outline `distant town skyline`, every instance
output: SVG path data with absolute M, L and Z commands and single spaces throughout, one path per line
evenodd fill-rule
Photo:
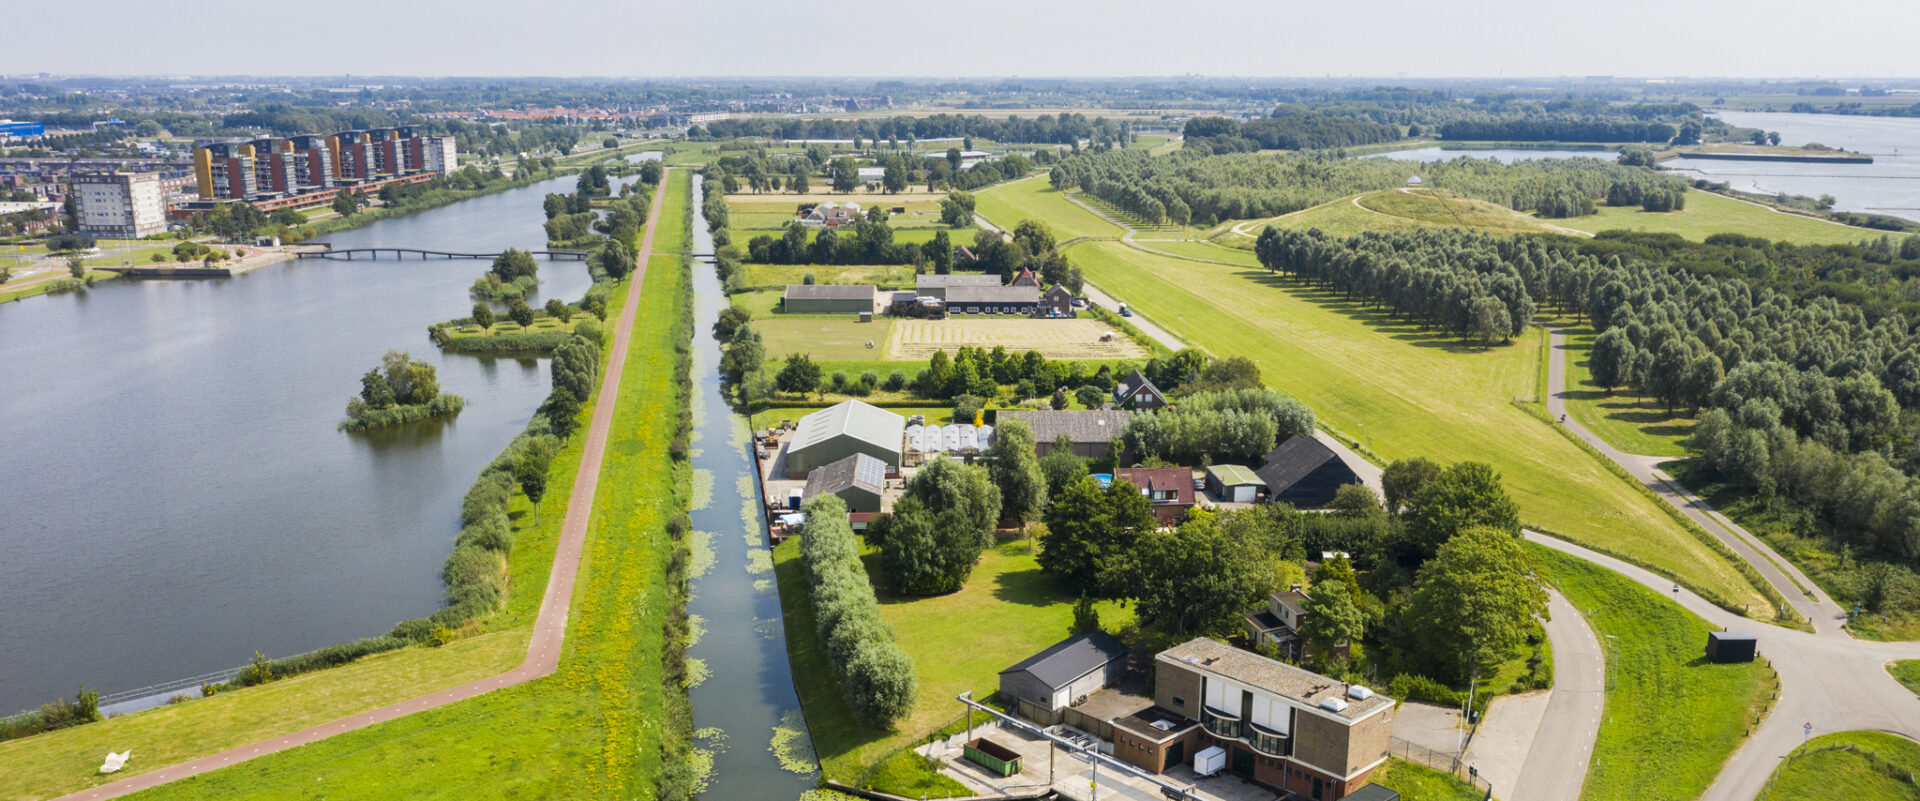
M 129 0 L 68 0 L 14 13 L 9 47 L 0 52 L 0 74 L 127 75 L 318 75 L 600 77 L 848 76 L 1061 77 L 1140 76 L 1427 78 L 1545 77 L 1602 74 L 1629 77 L 1913 77 L 1920 67 L 1911 55 L 1908 33 L 1920 24 L 1920 5 L 1907 0 L 1844 0 L 1814 7 L 1776 2 L 1621 0 L 1605 5 L 1483 0 L 1470 8 L 1404 0 L 1360 0 L 1344 3 L 1195 0 L 1181 3 L 1116 0 L 1098 5 L 990 0 L 947 7 L 918 7 L 905 13 L 828 10 L 762 0 L 610 3 L 569 0 L 532 6 L 484 0 L 458 6 L 343 0 L 328 5 L 325 20 L 381 20 L 308 36 L 314 18 L 306 7 L 219 0 L 193 3 L 190 13 L 165 13 Z

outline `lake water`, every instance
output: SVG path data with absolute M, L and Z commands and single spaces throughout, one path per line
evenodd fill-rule
M 1480 149 L 1452 149 L 1439 146 L 1432 146 L 1377 154 L 1368 157 L 1407 161 L 1429 162 L 1446 161 L 1462 157 L 1493 160 L 1508 164 L 1524 160 L 1583 158 L 1592 158 L 1610 161 L 1617 159 L 1618 155 L 1615 151 L 1605 150 L 1532 149 L 1516 148 Z
M 279 657 L 387 631 L 397 621 L 431 613 L 445 604 L 439 570 L 457 533 L 459 501 L 475 476 L 521 430 L 550 387 L 544 361 L 443 355 L 426 338 L 428 324 L 469 313 L 467 287 L 488 268 L 486 260 L 310 260 L 270 266 L 231 279 L 108 282 L 79 294 L 34 298 L 0 307 L 0 555 L 0 715 L 73 694 L 78 683 L 110 693 L 235 667 L 257 651 Z M 405 246 L 470 252 L 543 247 L 541 200 L 547 192 L 570 192 L 575 179 L 564 177 L 327 237 L 337 247 Z M 435 363 L 443 390 L 468 398 L 458 418 L 365 437 L 334 430 L 361 376 L 391 347 Z M 591 283 L 581 261 L 542 263 L 542 296 L 576 299 Z
M 1663 162 L 1663 167 L 1681 171 L 1686 175 L 1727 182 L 1737 190 L 1769 194 L 1784 193 L 1810 196 L 1833 195 L 1838 210 L 1885 214 L 1920 221 L 1920 119 L 1784 113 L 1726 111 L 1715 116 L 1735 126 L 1780 132 L 1783 146 L 1797 146 L 1812 142 L 1874 156 L 1874 164 L 1815 164 L 1676 159 Z
M 697 440 L 693 467 L 712 479 L 709 503 L 690 514 L 712 557 L 706 574 L 692 578 L 688 612 L 702 619 L 704 634 L 688 655 L 706 664 L 708 676 L 691 691 L 696 728 L 722 730 L 725 744 L 714 755 L 714 777 L 705 799 L 793 799 L 814 786 L 812 775 L 783 769 L 769 748 L 777 726 L 797 734 L 802 757 L 811 762 L 809 739 L 793 683 L 767 535 L 744 419 L 732 413 L 722 397 L 718 372 L 720 347 L 711 334 L 711 325 L 727 301 L 710 259 L 701 259 L 694 265 L 695 319 L 693 379 Z M 712 253 L 712 238 L 696 216 L 691 252 Z M 701 179 L 695 175 L 695 197 L 700 198 Z M 710 738 L 704 745 L 711 748 L 719 743 Z

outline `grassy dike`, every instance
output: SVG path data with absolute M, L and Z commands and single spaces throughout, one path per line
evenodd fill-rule
M 1767 712 L 1778 692 L 1778 677 L 1765 661 L 1730 665 L 1708 664 L 1700 655 L 1700 645 L 1714 628 L 1655 591 L 1604 568 L 1531 543 L 1526 547 L 1545 578 L 1577 606 L 1610 647 L 1612 689 L 1607 691 L 1603 718 L 1582 796 L 1583 801 L 1627 801 L 1631 799 L 1692 799 L 1704 792 L 1725 763 Z
M 527 786 L 527 797 L 648 795 L 658 774 L 661 712 L 672 692 L 659 691 L 668 595 L 657 586 L 673 551 L 665 521 L 687 501 L 687 470 L 664 455 L 678 421 L 673 373 L 675 343 L 688 340 L 679 256 L 656 257 L 648 274 L 616 411 L 616 425 L 604 462 L 596 508 L 561 668 L 548 678 L 150 791 L 141 797 L 313 797 L 322 790 L 327 798 L 497 797 Z M 516 546 L 508 565 L 513 593 L 478 634 L 437 649 L 414 647 L 291 679 L 0 745 L 0 800 L 46 798 L 106 782 L 93 772 L 105 750 L 135 749 L 134 769 L 146 771 L 506 671 L 524 658 L 585 439 L 575 436 L 554 460 L 547 493 L 537 507 L 516 493 L 511 509 Z M 676 173 L 655 240 L 655 252 L 684 251 L 688 177 Z M 613 294 L 610 318 L 624 313 L 625 285 Z
M 1851 731 L 1824 735 L 1809 742 L 1791 753 L 1776 770 L 1759 797 L 1759 801 L 1785 801 L 1815 798 L 1843 798 L 1858 801 L 1909 801 L 1920 797 L 1920 787 L 1916 787 L 1913 777 L 1920 772 L 1920 744 L 1897 735 L 1874 731 Z

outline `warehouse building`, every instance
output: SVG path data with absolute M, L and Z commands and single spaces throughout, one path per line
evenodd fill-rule
M 886 476 L 898 476 L 906 420 L 899 415 L 857 400 L 848 400 L 800 419 L 786 452 L 786 472 L 789 479 L 804 479 L 814 470 L 862 452 L 884 463 Z
M 875 307 L 876 288 L 872 285 L 788 285 L 783 298 L 783 311 L 792 314 L 857 314 L 862 312 L 871 313 Z

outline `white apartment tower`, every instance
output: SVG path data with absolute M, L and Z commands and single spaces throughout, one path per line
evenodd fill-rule
M 162 233 L 167 229 L 165 196 L 157 173 L 108 172 L 102 173 L 77 174 L 71 178 L 80 233 L 98 236 L 141 237 Z

